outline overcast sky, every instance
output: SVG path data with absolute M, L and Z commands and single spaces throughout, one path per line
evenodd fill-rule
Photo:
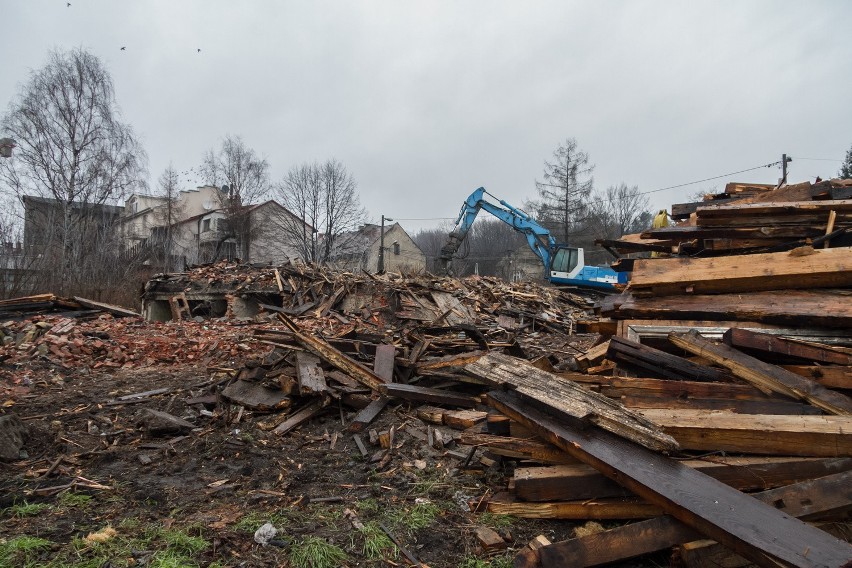
M 100 57 L 112 74 L 124 120 L 132 125 L 148 152 L 151 186 L 170 160 L 180 172 L 199 164 L 204 151 L 218 144 L 226 133 L 235 134 L 269 160 L 274 181 L 295 164 L 334 157 L 343 162 L 358 181 L 361 200 L 375 221 L 382 215 L 402 219 L 455 217 L 464 198 L 480 185 L 516 206 L 535 196 L 535 178 L 541 179 L 543 163 L 562 140 L 573 136 L 595 165 L 595 188 L 626 182 L 645 192 L 779 161 L 782 152 L 792 156 L 790 181 L 833 176 L 852 143 L 852 43 L 847 25 L 852 19 L 852 1 L 685 2 L 681 1 L 453 1 L 149 1 L 67 0 L 0 0 L 0 109 L 12 101 L 32 70 L 44 65 L 49 49 L 83 47 Z M 685 201 L 699 189 L 723 188 L 726 181 L 776 182 L 779 169 L 764 168 L 708 182 L 650 194 L 654 209 Z M 411 232 L 440 221 L 402 221 Z M 189 189 L 201 180 L 183 179 Z

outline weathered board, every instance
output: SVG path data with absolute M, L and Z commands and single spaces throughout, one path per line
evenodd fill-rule
M 669 451 L 677 448 L 677 444 L 671 437 L 660 432 L 656 425 L 609 398 L 593 392 L 574 382 L 536 368 L 525 360 L 493 352 L 464 367 L 465 371 L 498 388 L 513 389 L 525 398 L 557 408 L 565 414 L 602 428 L 653 449 Z
M 779 511 L 682 464 L 597 428 L 577 428 L 581 425 L 560 413 L 559 418 L 535 408 L 514 393 L 492 392 L 488 396 L 489 403 L 508 416 L 523 423 L 570 454 L 587 463 L 697 531 L 724 544 L 753 561 L 765 564 L 767 556 L 779 562 L 801 567 L 844 566 L 852 557 L 852 547 Z

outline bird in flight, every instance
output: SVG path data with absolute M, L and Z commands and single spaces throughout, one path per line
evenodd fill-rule
M 123 46 L 119 49 L 123 51 L 126 50 L 126 46 Z
M 67 7 L 71 7 L 71 3 L 69 2 L 67 2 Z
M 201 52 L 201 48 L 198 48 L 197 51 L 199 54 Z

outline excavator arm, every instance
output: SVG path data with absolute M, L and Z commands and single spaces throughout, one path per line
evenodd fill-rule
M 450 270 L 452 258 L 458 250 L 471 228 L 480 210 L 485 210 L 519 232 L 524 234 L 531 249 L 543 262 L 545 278 L 550 270 L 552 254 L 556 247 L 555 241 L 548 230 L 540 225 L 526 213 L 499 199 L 490 194 L 500 205 L 495 204 L 485 200 L 485 196 L 488 192 L 481 186 L 471 194 L 465 201 L 458 216 L 455 226 L 441 252 L 439 270 L 446 275 Z

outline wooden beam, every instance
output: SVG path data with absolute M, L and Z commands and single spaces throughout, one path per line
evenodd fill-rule
M 327 398 L 323 397 L 317 399 L 298 410 L 292 414 L 283 422 L 273 429 L 274 434 L 283 435 L 325 410 L 328 403 Z
M 682 543 L 698 539 L 697 532 L 669 515 L 626 525 L 598 533 L 551 544 L 540 549 L 540 556 L 543 568 L 568 566 L 589 567 L 634 557 L 664 549 Z M 832 515 L 852 507 L 852 474 L 847 472 L 820 479 L 807 481 L 752 495 L 755 499 L 773 506 L 789 515 L 799 518 L 805 518 L 815 515 Z
M 662 508 L 634 498 L 630 499 L 591 499 L 579 501 L 541 502 L 525 502 L 516 500 L 514 496 L 507 492 L 501 492 L 490 498 L 486 506 L 488 512 L 532 519 L 596 520 L 614 520 L 645 519 L 662 514 Z
M 786 289 L 836 288 L 852 285 L 852 248 L 846 247 L 827 249 L 817 249 L 803 247 L 787 252 L 705 258 L 637 259 L 629 288 L 636 296 L 659 296 L 683 294 L 706 294 L 731 293 Z
M 852 367 L 848 366 L 831 366 L 809 365 L 781 365 L 782 368 L 802 376 L 807 377 L 829 388 L 852 390 Z
M 628 397 L 657 397 L 665 399 L 677 398 L 688 399 L 711 399 L 764 401 L 769 400 L 788 400 L 777 394 L 767 395 L 753 386 L 727 383 L 687 381 L 641 378 L 611 377 L 596 377 L 594 382 L 600 385 L 600 393 L 613 398 Z
M 791 401 L 765 400 L 757 401 L 713 398 L 703 399 L 691 399 L 633 396 L 623 396 L 618 399 L 626 408 L 637 409 L 656 409 L 715 410 L 721 410 L 733 412 L 739 414 L 797 415 L 822 415 L 823 413 L 816 407 L 806 404 Z
M 743 329 L 730 329 L 723 335 L 723 339 L 726 344 L 735 347 L 749 349 L 776 356 L 784 356 L 819 363 L 843 365 L 852 365 L 852 355 L 824 347 L 789 340 L 769 334 L 761 333 Z M 852 304 L 852 297 L 848 297 L 846 302 Z
M 361 432 L 376 418 L 387 405 L 390 400 L 388 397 L 383 396 L 374 400 L 356 415 L 348 428 L 350 432 Z
M 577 383 L 536 368 L 524 360 L 506 355 L 493 352 L 464 367 L 465 371 L 498 388 L 513 389 L 526 399 L 558 408 L 564 413 L 600 427 L 650 448 L 665 451 L 676 449 L 677 444 L 671 437 L 661 433 L 655 425 L 611 399 L 585 388 Z
M 488 396 L 489 403 L 505 414 L 522 423 L 575 457 L 591 465 L 649 502 L 658 506 L 688 526 L 722 543 L 755 562 L 765 563 L 767 556 L 781 563 L 801 567 L 843 566 L 852 555 L 852 547 L 779 511 L 682 464 L 597 428 L 578 429 L 578 422 L 559 412 L 557 418 L 524 402 L 515 393 L 491 392 Z
M 660 425 L 664 430 L 677 439 L 683 448 L 692 450 L 737 452 L 757 454 L 823 457 L 852 457 L 852 416 L 812 416 L 750 415 L 719 411 L 645 409 L 639 411 L 647 418 Z
M 700 356 L 728 369 L 736 376 L 745 380 L 764 390 L 769 390 L 805 401 L 829 413 L 841 415 L 852 415 L 852 399 L 838 392 L 829 390 L 813 381 L 774 365 L 769 364 L 741 352 L 727 345 L 710 341 L 703 338 L 696 330 L 684 334 L 670 333 L 669 340 L 674 344 L 696 355 Z
M 460 444 L 478 447 L 486 449 L 490 452 L 498 455 L 520 459 L 525 459 L 547 464 L 577 464 L 578 460 L 567 454 L 551 444 L 539 439 L 525 439 L 496 435 L 462 432 L 458 441 Z
M 302 394 L 312 394 L 321 393 L 327 390 L 324 374 L 319 365 L 320 359 L 312 354 L 300 351 L 296 353 L 296 373 L 299 389 Z
M 374 366 L 374 373 L 387 382 L 393 382 L 393 376 L 395 357 L 395 346 L 390 344 L 378 344 L 375 351 Z
M 330 364 L 371 389 L 377 390 L 380 385 L 385 384 L 385 380 L 348 357 L 322 339 L 315 335 L 302 333 L 298 325 L 283 314 L 279 313 L 278 317 L 292 332 L 295 339 L 306 348 Z
M 852 470 L 852 458 L 755 457 L 731 457 L 716 456 L 706 459 L 684 460 L 684 464 L 741 491 L 765 490 L 832 474 Z M 586 464 L 571 464 L 533 467 L 515 467 L 513 480 L 515 496 L 524 501 L 569 501 L 593 498 L 620 497 L 632 494 L 627 490 Z
M 425 402 L 470 408 L 475 407 L 478 402 L 476 398 L 458 393 L 450 392 L 443 390 L 404 384 L 393 383 L 381 385 L 379 390 L 385 395 L 400 398 L 411 401 L 420 402 Z
M 779 291 L 707 295 L 685 295 L 639 298 L 629 294 L 622 296 L 617 306 L 602 310 L 602 314 L 621 319 L 725 320 L 750 321 L 804 327 L 828 327 L 849 329 L 852 325 L 852 293 L 848 290 L 786 290 Z
M 614 337 L 610 339 L 607 358 L 613 361 L 627 363 L 643 369 L 654 375 L 677 380 L 732 381 L 731 375 L 724 371 L 695 363 L 683 358 L 630 340 L 622 337 Z

